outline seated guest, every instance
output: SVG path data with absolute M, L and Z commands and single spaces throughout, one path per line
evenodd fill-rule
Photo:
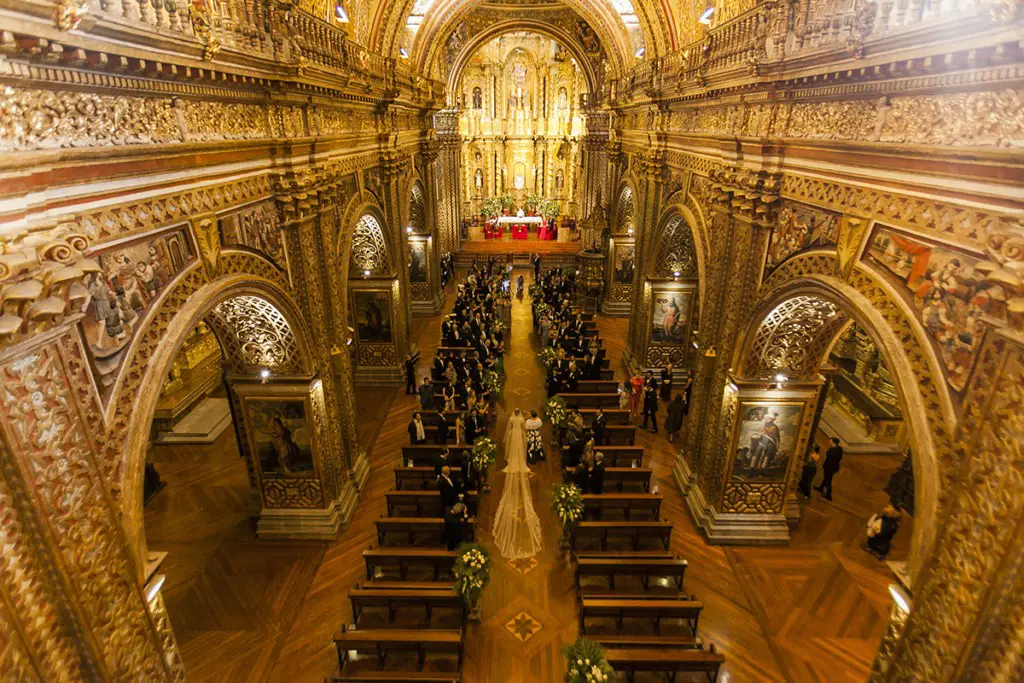
M 414 413 L 413 418 L 410 422 L 407 429 L 412 444 L 422 444 L 426 442 L 425 428 L 420 413 Z

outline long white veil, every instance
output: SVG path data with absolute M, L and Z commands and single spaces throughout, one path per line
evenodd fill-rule
M 494 521 L 493 532 L 494 541 L 503 557 L 507 559 L 520 559 L 536 555 L 542 548 L 541 524 L 533 506 L 529 480 L 530 472 L 527 462 L 525 419 L 517 408 L 508 422 L 504 439 L 506 460 L 504 487 Z

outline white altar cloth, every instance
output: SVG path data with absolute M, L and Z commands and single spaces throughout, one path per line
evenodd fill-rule
M 539 216 L 525 216 L 521 217 L 515 216 L 501 216 L 497 218 L 497 224 L 501 225 L 524 224 L 535 224 L 540 225 L 543 221 L 543 217 Z

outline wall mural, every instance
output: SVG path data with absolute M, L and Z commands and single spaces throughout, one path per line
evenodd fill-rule
M 810 247 L 836 244 L 840 214 L 805 205 L 785 201 L 779 212 L 777 225 L 772 233 L 768 251 L 766 266 L 769 272 L 791 256 Z
M 141 323 L 157 298 L 172 279 L 196 259 L 196 252 L 186 227 L 177 227 L 152 237 L 115 247 L 94 255 L 101 270 L 87 280 L 91 302 L 81 323 L 82 329 L 104 396 L 115 378 L 124 351 L 131 343 Z
M 784 482 L 798 440 L 803 408 L 803 403 L 781 402 L 740 402 L 734 445 L 731 480 L 741 482 Z
M 985 260 L 969 253 L 892 230 L 884 226 L 876 226 L 865 255 L 885 270 L 899 285 L 902 296 L 910 303 L 939 353 L 946 372 L 947 381 L 956 392 L 964 392 L 984 331 L 983 316 L 990 316 L 1002 321 L 1006 320 L 1006 293 L 999 284 L 987 280 L 984 273 L 976 268 Z
M 278 475 L 287 477 L 308 476 L 314 474 L 313 449 L 313 426 L 308 418 L 305 398 L 262 398 L 248 397 L 245 401 L 252 449 L 258 458 L 264 477 Z
M 355 290 L 352 295 L 353 299 L 353 309 L 356 319 L 357 337 L 360 342 L 381 343 L 389 343 L 393 341 L 391 310 L 391 296 L 389 292 L 377 290 Z
M 284 238 L 279 229 L 277 212 L 273 201 L 267 201 L 250 206 L 236 213 L 218 218 L 218 225 L 223 246 L 241 245 L 261 252 L 283 269 L 287 269 L 286 255 Z
M 652 317 L 650 328 L 651 332 L 650 342 L 656 344 L 665 344 L 682 345 L 686 344 L 693 297 L 692 292 L 686 291 L 669 291 L 655 289 L 653 294 Z

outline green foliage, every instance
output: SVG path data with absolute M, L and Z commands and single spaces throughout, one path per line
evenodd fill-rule
M 584 506 L 581 491 L 576 485 L 571 483 L 567 484 L 562 483 L 554 485 L 552 496 L 552 510 L 561 521 L 564 530 L 572 529 L 583 516 Z
M 498 448 L 495 442 L 490 438 L 486 436 L 480 436 L 475 439 L 471 451 L 472 463 L 475 470 L 479 472 L 485 469 L 496 462 Z
M 484 382 L 486 389 L 496 395 L 501 393 L 502 388 L 502 383 L 500 375 L 497 371 L 488 371 L 484 377 Z
M 568 418 L 568 411 L 565 400 L 560 396 L 554 396 L 546 402 L 545 411 L 545 415 L 554 427 L 559 428 L 566 426 Z
M 490 578 L 490 558 L 486 549 L 474 543 L 463 543 L 457 549 L 457 555 L 453 570 L 453 574 L 455 578 L 455 589 L 464 599 L 468 607 L 477 603 Z
M 615 670 L 607 662 L 603 648 L 596 643 L 584 637 L 580 637 L 574 642 L 564 647 L 563 652 L 567 660 L 565 683 L 601 683 L 610 679 Z
M 550 368 L 557 358 L 555 350 L 551 347 L 544 347 L 540 353 L 539 358 L 546 368 Z

